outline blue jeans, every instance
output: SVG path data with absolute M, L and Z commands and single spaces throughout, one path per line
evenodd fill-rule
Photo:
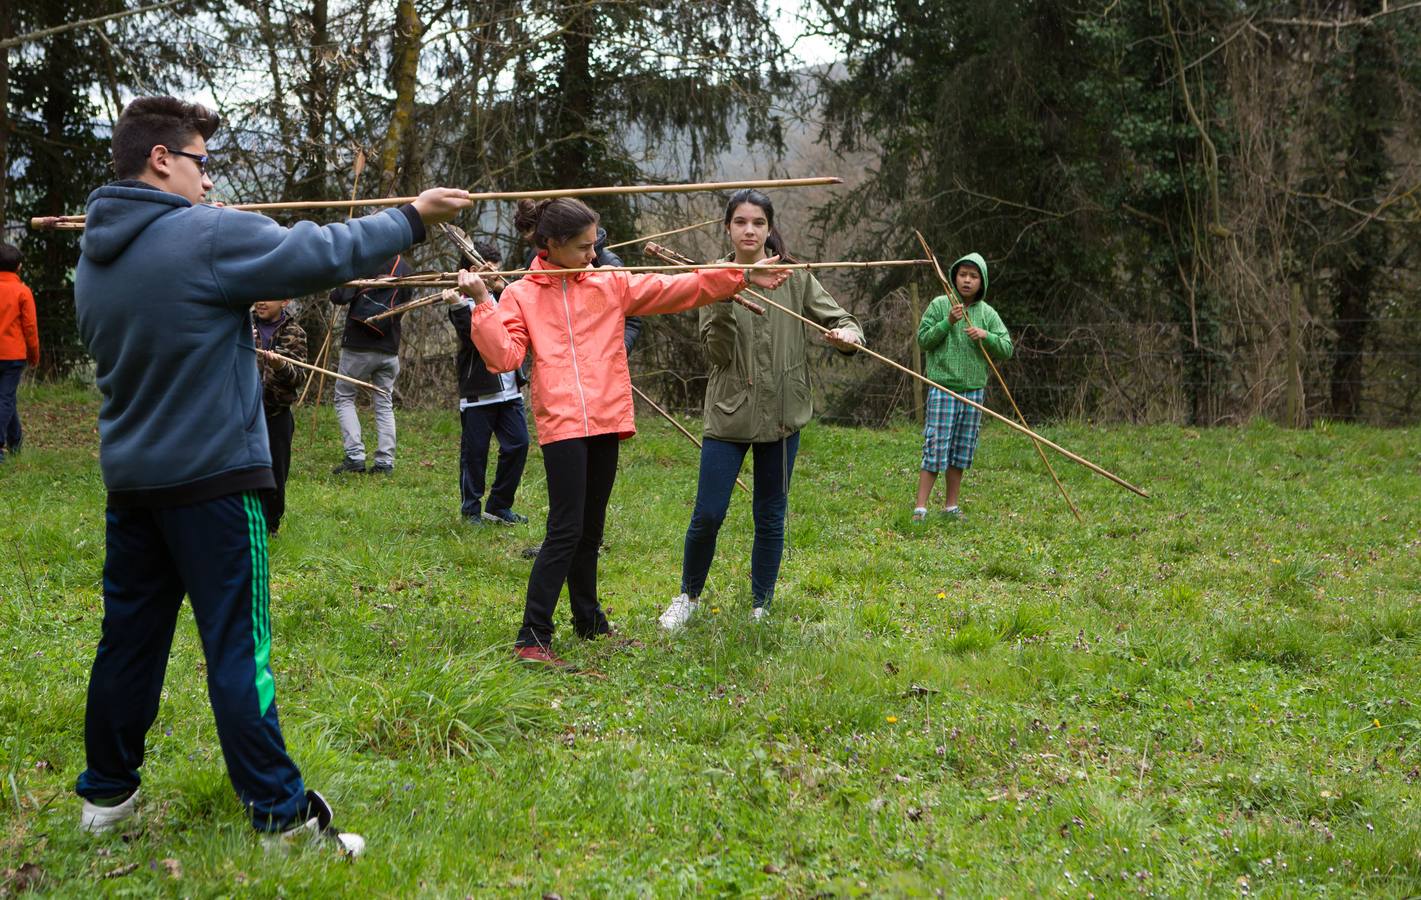
M 772 599 L 782 558 L 789 483 L 799 443 L 797 432 L 779 441 L 750 443 L 727 442 L 706 436 L 702 447 L 697 495 L 690 523 L 685 539 L 681 590 L 692 598 L 700 597 L 714 557 L 718 532 L 726 516 L 735 481 L 747 452 L 753 448 L 753 501 L 754 537 L 751 560 L 751 584 L 754 607 L 767 606 Z
M 8 449 L 13 453 L 21 447 L 22 433 L 16 399 L 18 386 L 26 365 L 26 360 L 0 360 L 0 459 L 4 458 L 4 449 Z

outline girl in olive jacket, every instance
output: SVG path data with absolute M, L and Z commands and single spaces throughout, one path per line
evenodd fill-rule
M 714 557 L 717 535 L 726 515 L 735 480 L 747 453 L 753 449 L 753 514 L 755 530 L 751 561 L 752 617 L 762 619 L 773 596 L 782 557 L 788 487 L 799 442 L 799 432 L 813 414 L 806 362 L 804 324 L 773 309 L 759 317 L 740 305 L 720 304 L 700 309 L 700 333 L 711 370 L 704 405 L 704 435 L 696 500 L 684 544 L 681 592 L 659 619 L 668 631 L 684 626 L 694 613 Z M 765 296 L 831 330 L 825 337 L 829 343 L 847 354 L 864 342 L 858 320 L 841 308 L 808 270 L 793 270 L 785 283 Z M 732 196 L 723 219 L 737 263 L 752 264 L 772 254 L 789 261 L 775 223 L 771 199 L 757 190 L 742 190 Z

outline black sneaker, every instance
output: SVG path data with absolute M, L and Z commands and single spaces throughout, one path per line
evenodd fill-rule
M 377 463 L 368 470 L 368 474 L 379 475 L 389 475 L 393 473 L 393 466 L 390 464 L 381 464 Z
M 513 525 L 526 524 L 528 520 L 526 517 L 511 510 L 494 511 L 486 510 L 482 514 L 482 520 L 505 525 Z
M 268 849 L 285 849 L 302 842 L 324 842 L 335 848 L 343 857 L 355 857 L 364 853 L 365 843 L 363 837 L 357 834 L 340 831 L 332 825 L 333 812 L 324 797 L 314 790 L 307 790 L 307 804 L 306 819 L 278 833 L 266 835 L 263 841 Z
M 355 473 L 366 473 L 366 467 L 364 462 L 355 460 L 347 456 L 342 462 L 331 470 L 332 474 Z

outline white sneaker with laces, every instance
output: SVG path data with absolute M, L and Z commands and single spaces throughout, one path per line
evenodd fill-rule
M 681 593 L 674 598 L 668 607 L 659 618 L 660 625 L 667 631 L 674 631 L 686 625 L 692 617 L 698 605 L 697 601 L 690 599 L 687 594 Z
M 350 858 L 359 856 L 365 851 L 365 841 L 360 834 L 340 832 L 332 826 L 333 813 L 326 799 L 317 791 L 307 790 L 307 798 L 310 817 L 302 824 L 294 825 L 282 832 L 265 836 L 264 842 L 269 849 L 285 849 L 300 842 L 315 840 L 325 840 L 336 846 L 342 856 Z
M 768 609 L 765 607 L 753 607 L 751 617 L 752 622 L 757 624 L 765 621 L 768 615 Z
M 92 803 L 86 799 L 83 803 L 80 826 L 82 831 L 93 834 L 100 834 L 109 831 L 119 824 L 136 816 L 138 792 L 136 788 L 123 802 L 115 806 L 100 806 Z

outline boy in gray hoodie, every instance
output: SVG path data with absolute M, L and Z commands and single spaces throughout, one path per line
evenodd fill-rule
M 170 97 L 144 97 L 128 103 L 112 130 L 112 157 L 118 180 L 91 193 L 74 283 L 79 331 L 95 361 L 100 404 L 100 466 L 108 492 L 102 633 L 90 679 L 85 724 L 87 766 L 75 788 L 84 800 L 81 828 L 105 832 L 135 814 L 145 736 L 156 716 L 181 599 L 189 597 L 205 653 L 209 694 L 228 774 L 257 831 L 330 836 L 347 853 L 359 853 L 364 841 L 332 830 L 330 808 L 316 791 L 308 791 L 285 748 L 274 701 L 265 525 L 259 493 L 274 486 L 249 309 L 257 299 L 302 295 L 371 273 L 379 263 L 424 237 L 425 224 L 446 220 L 471 203 L 465 191 L 429 189 L 410 205 L 323 227 L 307 221 L 288 229 L 261 215 L 206 204 L 208 141 L 220 123 L 214 112 Z

